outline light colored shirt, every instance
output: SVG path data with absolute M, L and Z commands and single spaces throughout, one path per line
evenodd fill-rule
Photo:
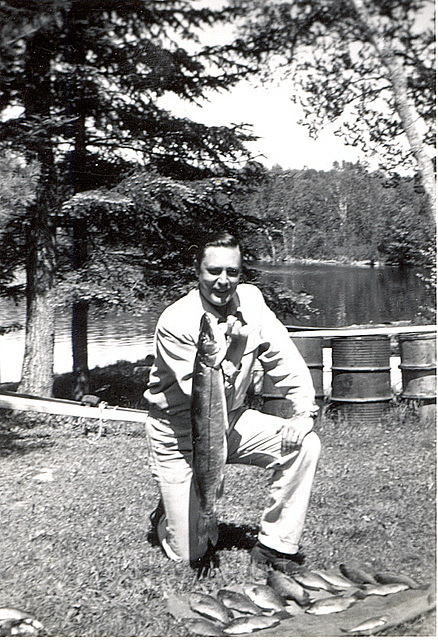
M 228 410 L 233 412 L 244 404 L 257 358 L 261 364 L 265 374 L 283 396 L 291 401 L 296 414 L 313 414 L 316 410 L 314 388 L 308 367 L 290 337 L 287 330 L 266 304 L 259 288 L 249 284 L 240 284 L 237 288 L 234 301 L 241 316 L 250 329 L 240 366 L 237 370 L 231 362 L 224 361 L 222 367 L 224 372 Z M 149 404 L 172 415 L 190 412 L 192 377 L 202 315 L 207 311 L 218 323 L 221 314 L 201 296 L 198 289 L 194 289 L 164 310 L 157 323 L 154 339 L 154 361 L 150 373 L 149 383 L 144 395 Z M 218 327 L 226 328 L 226 322 L 221 322 Z

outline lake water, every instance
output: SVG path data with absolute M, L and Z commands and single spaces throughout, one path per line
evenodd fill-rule
M 314 296 L 313 305 L 319 311 L 308 320 L 290 319 L 290 323 L 305 326 L 338 327 L 353 324 L 378 323 L 397 321 L 418 321 L 422 306 L 429 303 L 424 286 L 413 270 L 402 270 L 390 268 L 373 268 L 320 264 L 295 264 L 276 266 L 263 266 L 264 279 L 279 281 L 294 291 L 305 291 Z M 136 362 L 151 352 L 155 318 L 148 314 L 135 316 L 131 314 L 111 312 L 103 314 L 95 311 L 90 313 L 89 324 L 89 368 L 106 365 L 122 360 Z M 24 350 L 24 330 L 0 336 L 0 382 L 19 381 Z M 68 312 L 60 310 L 57 314 L 55 352 L 55 373 L 62 373 L 72 370 L 70 331 L 71 318 Z M 24 303 L 18 306 L 0 299 L 0 325 L 16 321 L 25 323 Z
M 328 264 L 301 264 L 297 265 L 274 266 L 263 268 L 266 280 L 275 280 L 284 284 L 287 288 L 297 292 L 304 291 L 313 296 L 312 306 L 318 311 L 305 321 L 291 319 L 291 324 L 326 327 L 339 327 L 354 324 L 383 323 L 397 321 L 420 321 L 422 306 L 434 303 L 427 295 L 424 284 L 416 274 L 417 269 L 402 269 L 387 267 L 378 267 L 348 266 Z

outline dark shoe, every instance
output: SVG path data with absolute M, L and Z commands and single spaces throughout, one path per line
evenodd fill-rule
M 301 553 L 291 554 L 287 554 L 277 551 L 266 546 L 259 542 L 258 541 L 251 551 L 251 564 L 254 566 L 261 566 L 265 565 L 290 574 L 299 572 L 300 568 L 304 564 L 305 556 Z
M 149 517 L 151 525 L 151 529 L 148 536 L 149 542 L 152 544 L 159 544 L 159 540 L 157 532 L 157 527 L 161 519 L 165 512 L 163 503 L 161 497 L 157 506 L 151 513 Z

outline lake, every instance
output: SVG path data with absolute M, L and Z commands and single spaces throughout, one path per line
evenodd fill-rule
M 326 264 L 294 264 L 274 266 L 261 265 L 263 276 L 267 281 L 277 280 L 293 291 L 304 291 L 314 296 L 312 305 L 319 310 L 308 320 L 291 319 L 289 323 L 305 326 L 336 327 L 355 324 L 380 323 L 398 321 L 419 321 L 422 306 L 433 303 L 428 297 L 423 284 L 413 269 L 399 269 L 387 267 L 367 267 Z M 155 319 L 149 314 L 134 316 L 130 313 L 109 312 L 104 314 L 95 310 L 90 313 L 89 324 L 89 368 L 107 365 L 119 360 L 138 361 L 151 352 Z M 20 379 L 24 347 L 24 329 L 4 336 L 0 336 L 0 382 L 14 382 Z M 70 314 L 65 311 L 58 311 L 56 323 L 55 359 L 55 373 L 72 371 L 72 362 L 70 336 Z M 25 303 L 18 306 L 0 299 L 0 324 L 25 321 Z

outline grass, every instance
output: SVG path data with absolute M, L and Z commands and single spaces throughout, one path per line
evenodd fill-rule
M 172 563 L 150 542 L 148 517 L 159 496 L 148 467 L 146 442 L 142 425 L 107 422 L 107 436 L 97 439 L 94 433 L 84 434 L 84 420 L 3 413 L 0 419 L 0 478 L 2 537 L 0 548 L 0 605 L 28 610 L 42 621 L 49 636 L 187 636 L 187 632 L 166 610 L 165 593 L 187 593 L 192 587 L 194 573 L 190 568 Z M 415 410 L 395 405 L 380 425 L 352 425 L 325 414 L 318 429 L 324 445 L 302 541 L 310 568 L 329 568 L 348 561 L 372 563 L 376 568 L 402 572 L 422 582 L 435 579 L 435 425 L 421 423 Z M 258 524 L 269 481 L 268 471 L 231 464 L 227 469 L 225 494 L 220 504 L 220 573 L 201 582 L 207 591 L 250 579 L 248 553 L 256 538 Z M 429 614 L 385 633 L 398 636 L 435 636 L 435 617 Z M 139 406 L 138 395 L 130 398 L 125 383 L 121 383 L 127 404 Z M 38 475 L 47 468 L 53 472 L 53 481 L 38 480 Z M 97 384 L 103 387 L 104 371 L 100 370 Z M 113 367 L 107 379 L 116 380 Z M 126 364 L 120 370 L 129 378 Z

